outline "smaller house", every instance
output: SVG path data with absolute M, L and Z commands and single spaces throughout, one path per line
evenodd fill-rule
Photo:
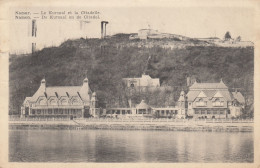
M 243 108 L 244 108 L 245 100 L 240 92 L 230 92 L 227 87 L 222 80 L 218 83 L 197 83 L 195 80 L 195 83 L 189 87 L 189 91 L 185 97 L 185 105 L 179 104 L 179 107 L 182 108 L 187 104 L 187 108 L 186 115 L 191 116 L 195 118 L 226 118 L 237 117 L 241 116 Z
M 160 87 L 160 82 L 159 78 L 152 78 L 148 75 L 143 74 L 142 77 L 138 78 L 123 78 L 123 80 L 125 83 L 127 87 L 132 87 L 130 88 L 139 87 Z

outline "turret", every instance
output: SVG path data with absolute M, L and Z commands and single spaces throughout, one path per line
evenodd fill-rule
M 178 100 L 178 118 L 185 118 L 186 114 L 186 108 L 185 104 L 186 104 L 185 92 L 182 90 L 180 94 L 180 96 Z
M 97 96 L 96 98 L 96 94 L 95 91 L 92 95 L 91 100 L 91 106 L 92 108 L 96 108 L 98 105 Z
M 80 92 L 83 96 L 84 97 L 88 97 L 87 100 L 89 101 L 90 100 L 90 96 L 89 95 L 90 91 L 89 87 L 88 78 L 87 77 L 83 80 L 83 84 L 81 89 Z
M 46 83 L 45 79 L 42 79 L 41 82 L 39 89 L 40 91 L 45 92 L 46 90 Z

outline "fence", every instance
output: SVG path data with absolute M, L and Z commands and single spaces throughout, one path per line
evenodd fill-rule
M 52 117 L 45 118 L 35 117 L 33 118 L 9 118 L 9 121 L 68 121 L 71 119 L 69 118 L 60 118 L 54 117 L 50 118 Z
M 88 118 L 86 119 L 76 119 L 79 120 L 84 120 L 87 122 L 196 122 L 213 123 L 252 123 L 255 121 L 252 119 L 176 119 L 162 118 L 156 119 L 150 118 L 152 119 L 138 118 L 122 118 L 118 119 L 114 118 Z
M 149 118 L 151 119 L 145 118 L 77 118 L 73 120 L 84 122 L 177 122 L 181 123 L 180 122 L 186 123 L 184 122 L 190 122 L 190 123 L 194 122 L 201 123 L 199 122 L 208 123 L 254 123 L 254 120 L 252 119 L 179 119 L 159 118 L 155 119 L 153 118 Z M 59 118 L 55 117 L 51 118 L 40 118 L 34 117 L 36 118 L 9 118 L 9 121 L 68 121 L 71 119 L 69 118 Z

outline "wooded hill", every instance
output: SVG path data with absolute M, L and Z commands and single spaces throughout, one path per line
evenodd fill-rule
M 157 40 L 147 39 L 149 43 L 153 43 L 153 47 L 145 47 L 134 45 L 140 43 L 140 41 L 128 41 L 128 35 L 119 35 L 108 39 L 87 39 L 69 40 L 57 47 L 46 48 L 33 54 L 26 56 L 10 56 L 10 101 L 9 105 L 11 114 L 16 114 L 20 112 L 20 107 L 25 97 L 32 96 L 38 88 L 41 80 L 45 77 L 47 86 L 59 86 L 82 85 L 83 80 L 87 75 L 92 91 L 97 91 L 100 106 L 127 106 L 127 94 L 123 94 L 122 82 L 122 78 L 129 77 L 140 77 L 144 72 L 154 78 L 160 78 L 162 88 L 173 88 L 162 91 L 158 90 L 156 94 L 149 93 L 141 95 L 134 95 L 132 101 L 137 104 L 141 99 L 145 99 L 152 104 L 157 106 L 170 105 L 174 105 L 174 101 L 177 101 L 181 89 L 187 90 L 186 83 L 187 76 L 195 76 L 198 82 L 219 82 L 221 78 L 229 88 L 238 88 L 245 96 L 249 100 L 249 104 L 253 103 L 254 50 L 252 47 L 242 48 L 235 48 L 208 46 L 188 46 L 184 48 L 163 48 L 160 44 L 163 40 Z M 146 68 L 146 62 L 149 56 L 151 57 Z M 174 43 L 180 43 L 178 40 Z

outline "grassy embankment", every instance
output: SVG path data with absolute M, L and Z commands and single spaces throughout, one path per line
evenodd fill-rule
M 164 41 L 152 40 L 146 42 L 154 44 L 150 48 L 138 46 L 141 41 L 131 42 L 125 37 L 114 37 L 114 38 L 102 40 L 98 39 L 90 39 L 70 40 L 65 42 L 58 47 L 46 48 L 31 55 L 22 57 L 10 57 L 10 101 L 9 105 L 10 109 L 9 113 L 13 114 L 18 113 L 21 105 L 26 96 L 32 96 L 39 86 L 41 79 L 45 77 L 48 86 L 52 86 L 81 85 L 84 78 L 88 76 L 91 89 L 97 92 L 100 105 L 104 107 L 106 103 L 109 106 L 127 106 L 127 94 L 125 94 L 121 79 L 125 77 L 140 77 L 146 68 L 145 64 L 149 56 L 152 56 L 147 67 L 146 73 L 155 78 L 160 78 L 162 88 L 155 91 L 157 93 L 137 93 L 133 95 L 133 103 L 139 103 L 141 99 L 145 99 L 149 104 L 156 106 L 174 105 L 179 96 L 181 89 L 187 90 L 186 83 L 186 76 L 195 76 L 199 82 L 219 82 L 221 77 L 228 87 L 233 88 L 240 88 L 241 91 L 249 101 L 248 106 L 252 105 L 253 89 L 254 49 L 250 47 L 246 48 L 236 48 L 205 46 L 192 46 L 184 48 L 162 48 L 161 44 Z M 245 116 L 253 116 L 253 111 L 247 110 Z M 176 44 L 181 42 L 175 41 Z

